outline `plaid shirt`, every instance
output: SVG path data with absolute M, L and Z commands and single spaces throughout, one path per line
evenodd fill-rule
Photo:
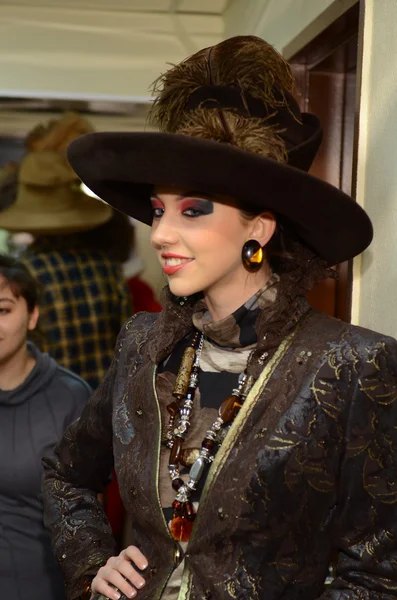
M 117 337 L 123 323 L 131 314 L 129 295 L 123 276 L 121 266 L 103 253 L 89 250 L 63 250 L 40 249 L 31 254 L 27 253 L 21 259 L 44 288 L 40 305 L 40 314 L 39 329 L 44 338 L 39 345 L 41 350 L 47 352 L 62 366 L 81 376 L 95 389 L 101 382 L 110 364 Z

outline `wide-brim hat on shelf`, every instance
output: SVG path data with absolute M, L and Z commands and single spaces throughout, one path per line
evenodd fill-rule
M 19 164 L 9 164 L 4 168 L 0 177 L 0 228 L 15 232 L 28 232 L 34 234 L 57 234 L 70 233 L 92 229 L 108 221 L 112 215 L 112 210 L 109 206 L 82 193 L 80 186 L 81 182 L 67 161 L 66 150 L 71 141 L 86 133 L 93 132 L 94 128 L 88 120 L 76 112 L 67 112 L 56 118 L 36 125 L 27 135 L 24 142 L 27 153 Z
M 171 69 L 159 80 L 153 114 L 160 132 L 110 133 L 90 133 L 79 138 L 68 147 L 68 158 L 80 179 L 96 194 L 110 205 L 144 223 L 151 224 L 152 214 L 150 199 L 154 186 L 170 186 L 226 198 L 260 209 L 274 211 L 280 220 L 286 222 L 305 243 L 330 265 L 349 259 L 362 252 L 372 241 L 372 225 L 365 211 L 347 195 L 335 187 L 307 173 L 321 143 L 321 126 L 316 116 L 301 112 L 293 94 L 293 80 L 289 66 L 274 48 L 259 38 L 251 36 L 238 36 L 199 52 Z
M 18 182 L 15 201 L 7 208 L 0 211 L 0 228 L 14 232 L 28 232 L 34 234 L 56 234 L 70 233 L 92 229 L 108 221 L 112 215 L 112 208 L 101 201 L 88 196 L 80 191 L 80 182 L 71 168 L 65 156 L 51 150 L 40 150 L 27 154 L 20 164 L 18 174 Z

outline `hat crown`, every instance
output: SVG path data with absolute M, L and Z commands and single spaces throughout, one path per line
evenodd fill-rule
M 244 102 L 244 95 L 259 99 L 269 110 L 288 104 L 285 95 L 293 93 L 294 79 L 289 65 L 273 46 L 255 36 L 237 36 L 223 41 L 212 47 L 206 48 L 189 57 L 162 75 L 154 84 L 154 91 L 157 95 L 151 114 L 152 118 L 162 131 L 177 132 L 186 118 L 186 109 L 190 96 L 203 86 L 218 86 L 231 88 L 238 90 Z
M 54 150 L 41 150 L 27 154 L 23 159 L 20 166 L 19 175 L 19 182 L 27 185 L 53 188 L 59 186 L 65 186 L 79 179 L 67 160 L 66 156 Z
M 317 119 L 305 123 L 293 94 L 294 81 L 290 66 L 275 48 L 260 38 L 253 36 L 237 36 L 200 51 L 173 67 L 155 82 L 154 89 L 157 95 L 152 107 L 151 118 L 161 131 L 169 133 L 178 133 L 231 144 L 241 149 L 307 170 L 310 166 L 321 142 L 321 128 Z

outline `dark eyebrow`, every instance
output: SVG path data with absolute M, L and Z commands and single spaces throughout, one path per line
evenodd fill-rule
M 193 197 L 201 197 L 204 199 L 212 200 L 214 199 L 213 195 L 203 192 L 195 190 L 190 190 L 192 191 L 187 191 L 182 194 L 177 195 L 177 201 L 181 200 L 186 197 L 192 196 Z M 155 194 L 152 194 L 151 198 L 152 197 L 160 201 L 162 200 Z

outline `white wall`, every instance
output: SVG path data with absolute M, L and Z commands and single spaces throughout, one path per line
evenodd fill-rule
M 359 124 L 359 138 L 357 200 L 367 210 L 374 224 L 375 234 L 374 240 L 369 250 L 363 254 L 362 260 L 355 263 L 355 280 L 353 288 L 353 321 L 363 326 L 397 337 L 397 305 L 395 300 L 397 287 L 397 64 L 395 59 L 397 52 L 397 16 L 395 0 L 365 0 L 365 7 L 362 85 Z
M 281 51 L 286 58 L 290 57 L 353 5 L 358 0 L 234 0 L 225 13 L 225 36 L 244 34 L 253 34 L 262 37 Z

